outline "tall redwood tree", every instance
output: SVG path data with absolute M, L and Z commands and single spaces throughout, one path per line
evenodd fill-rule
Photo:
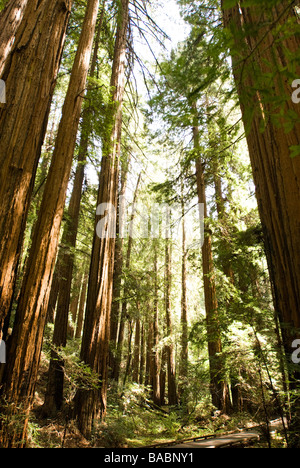
M 18 29 L 12 50 L 6 62 L 2 77 L 6 84 L 6 104 L 0 111 L 0 239 L 0 329 L 9 312 L 13 295 L 17 269 L 31 196 L 34 184 L 35 176 L 47 125 L 51 102 L 62 54 L 67 26 L 71 9 L 72 0 L 31 0 L 24 13 L 23 20 Z M 5 29 L 10 25 L 5 23 Z
M 0 420 L 1 430 L 1 446 L 6 447 L 22 446 L 26 445 L 26 440 L 28 416 L 33 400 L 39 364 L 49 297 L 59 239 L 60 229 L 66 197 L 66 193 L 71 170 L 83 98 L 82 91 L 85 89 L 91 54 L 99 4 L 99 0 L 88 0 L 86 9 L 86 13 L 82 29 L 59 127 L 56 143 L 39 213 L 33 236 L 33 240 L 22 285 L 4 377 L 4 386 L 2 390 L 2 401 L 6 402 L 1 408 L 4 415 L 13 413 L 19 405 L 24 413 L 24 422 L 10 429 L 6 424 L 7 419 L 3 416 Z
M 75 413 L 77 417 L 79 428 L 84 435 L 90 437 L 95 419 L 106 416 L 109 344 L 110 334 L 110 320 L 112 297 L 115 244 L 115 239 L 111 232 L 99 237 L 96 228 L 95 230 L 92 251 L 85 320 L 81 352 L 81 359 L 95 372 L 99 375 L 99 389 L 79 389 L 75 398 Z M 103 142 L 103 153 L 99 185 L 97 205 L 110 204 L 116 208 L 118 196 L 119 161 L 122 123 L 122 108 L 125 85 L 125 78 L 127 38 L 129 19 L 129 0 L 123 0 L 119 1 L 118 22 L 111 79 L 111 104 L 108 110 L 105 127 L 106 133 Z M 96 221 L 96 227 L 99 221 L 98 215 Z

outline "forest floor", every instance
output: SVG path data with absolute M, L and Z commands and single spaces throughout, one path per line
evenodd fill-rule
M 45 419 L 40 416 L 46 390 L 49 361 L 46 354 L 42 353 L 42 357 L 38 382 L 36 387 L 35 402 L 30 421 L 30 447 L 35 448 L 140 448 L 155 444 L 166 443 L 176 440 L 180 441 L 193 437 L 239 431 L 246 428 L 250 429 L 258 424 L 247 414 L 240 414 L 234 417 L 223 415 L 213 417 L 209 414 L 186 419 L 176 410 L 169 412 L 167 408 L 159 410 L 141 402 L 144 398 L 143 391 L 140 386 L 130 387 L 123 393 L 122 405 L 115 403 L 121 400 L 111 391 L 110 404 L 106 421 L 98 425 L 92 440 L 87 441 L 77 429 L 75 421 L 67 416 L 70 411 L 67 407 L 54 418 Z M 266 446 L 265 442 L 259 442 L 254 445 L 259 448 Z M 281 443 L 280 435 L 277 443 Z

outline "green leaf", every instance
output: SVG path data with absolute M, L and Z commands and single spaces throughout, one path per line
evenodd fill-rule
M 291 152 L 290 157 L 293 158 L 294 158 L 300 155 L 300 145 L 294 145 L 289 148 Z
M 237 5 L 238 1 L 239 0 L 224 0 L 223 7 L 224 9 L 228 9 L 233 7 Z

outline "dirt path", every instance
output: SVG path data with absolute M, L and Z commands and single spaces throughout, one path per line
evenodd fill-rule
M 226 435 L 218 437 L 214 439 L 195 441 L 191 441 L 172 446 L 173 449 L 182 448 L 186 449 L 191 448 L 221 448 L 227 446 L 244 443 L 247 443 L 260 440 L 260 436 L 258 432 L 241 432 L 241 433 Z

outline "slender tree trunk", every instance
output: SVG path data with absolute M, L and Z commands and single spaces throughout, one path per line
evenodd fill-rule
M 112 376 L 115 381 L 118 382 L 120 373 L 120 369 L 122 358 L 122 352 L 124 337 L 124 331 L 125 323 L 127 319 L 127 307 L 128 305 L 126 296 L 127 292 L 125 283 L 124 287 L 123 296 L 125 296 L 122 301 L 120 321 L 119 333 L 118 337 L 117 350 L 114 362 L 114 367 Z M 135 214 L 137 200 L 140 183 L 142 174 L 140 172 L 137 182 L 136 186 L 133 200 L 132 213 L 130 219 L 129 232 L 129 236 L 126 257 L 126 270 L 128 271 L 130 267 L 131 261 L 131 255 L 133 244 L 133 234 Z
M 46 320 L 50 323 L 54 324 L 55 318 L 55 313 L 57 301 L 59 290 L 59 279 L 58 264 L 56 264 L 55 271 L 54 271 L 52 283 L 51 290 L 49 298 L 47 316 Z
M 218 173 L 218 168 L 216 168 L 214 175 L 214 180 L 216 203 L 217 211 L 218 215 L 218 219 L 220 226 L 221 236 L 221 240 L 223 248 L 222 250 L 223 254 L 222 263 L 222 268 L 224 273 L 231 283 L 234 284 L 234 274 L 231 263 L 231 251 L 230 240 L 228 234 L 228 227 L 226 224 L 226 218 L 225 203 L 222 191 L 222 180 Z
M 85 168 L 88 149 L 91 112 L 89 108 L 85 108 L 83 112 L 82 129 L 78 160 L 70 202 L 67 212 L 66 221 L 62 237 L 61 246 L 58 254 L 57 267 L 59 271 L 59 288 L 55 323 L 53 339 L 53 344 L 55 348 L 63 348 L 67 345 L 68 324 L 68 320 L 70 305 L 70 301 L 74 264 L 74 252 L 76 244 L 80 213 L 80 209 Z M 54 348 L 52 351 L 48 376 L 48 382 L 43 409 L 44 416 L 54 416 L 61 409 L 63 402 L 64 376 L 64 362 Z M 101 15 L 97 30 L 93 57 L 90 70 L 90 76 L 94 77 L 95 73 L 101 32 L 104 14 L 104 6 L 103 6 Z M 75 323 L 80 294 L 79 290 L 77 305 L 73 320 Z
M 23 20 L 18 29 L 12 51 L 6 63 L 2 77 L 6 84 L 6 106 L 0 110 L 0 235 L 1 240 L 0 249 L 0 328 L 9 310 L 12 299 L 18 264 L 29 206 L 37 167 L 46 130 L 51 102 L 61 58 L 72 1 L 31 0 L 26 8 Z
M 83 97 L 83 92 L 85 88 L 91 53 L 99 3 L 99 0 L 89 0 L 87 5 L 86 14 L 64 105 L 55 148 L 49 172 L 39 215 L 36 225 L 26 272 L 23 282 L 16 317 L 8 361 L 5 374 L 5 388 L 4 395 L 6 402 L 13 403 L 14 407 L 21 405 L 26 414 L 26 418 L 23 428 L 15 428 L 18 432 L 17 436 L 26 431 L 28 413 L 32 404 L 39 363 L 48 303 L 56 256 L 67 188 L 70 175 Z M 11 434 L 2 431 L 3 445 L 8 446 L 15 441 L 16 433 Z
M 104 418 L 106 414 L 107 396 L 108 360 L 113 277 L 115 246 L 115 239 L 108 233 L 100 238 L 95 231 L 92 253 L 86 312 L 81 353 L 81 359 L 97 373 L 101 382 L 100 390 L 84 390 L 79 388 L 75 400 L 75 412 L 77 416 L 79 429 L 86 437 L 90 437 L 95 419 L 99 417 Z M 112 106 L 108 113 L 106 127 L 109 131 L 103 143 L 103 154 L 99 185 L 98 206 L 109 203 L 116 211 L 118 187 L 118 172 L 122 123 L 122 106 L 125 83 L 126 44 L 129 16 L 129 0 L 121 0 L 118 18 L 118 25 L 111 81 L 112 93 Z M 109 225 L 113 224 L 113 220 L 109 219 Z
M 153 325 L 150 318 L 149 318 L 148 322 L 147 335 L 146 333 L 147 338 L 146 345 L 146 355 L 145 376 L 144 383 L 145 387 L 147 387 L 151 385 L 150 379 L 151 380 L 150 374 L 151 372 L 151 358 L 152 352 L 153 332 Z
M 129 376 L 131 372 L 130 371 L 132 360 L 133 355 L 132 350 L 132 346 L 133 328 L 133 324 L 131 320 L 129 320 L 127 325 L 128 331 L 128 344 L 127 355 L 125 371 L 123 380 L 122 385 L 124 391 L 127 379 Z
M 179 381 L 180 379 L 179 388 L 179 394 L 183 405 L 186 401 L 185 394 L 188 376 L 188 317 L 187 294 L 187 259 L 186 240 L 185 217 L 185 207 L 183 195 L 183 182 L 182 185 L 181 201 L 182 217 L 182 269 L 181 280 L 182 284 L 181 307 L 181 353 L 180 358 Z
M 229 393 L 228 386 L 224 380 L 223 364 L 221 355 L 222 351 L 221 335 L 218 311 L 218 303 L 216 291 L 215 277 L 213 261 L 211 233 L 208 224 L 208 219 L 206 192 L 203 162 L 201 161 L 199 135 L 197 105 L 193 104 L 194 125 L 193 129 L 194 143 L 195 150 L 197 151 L 196 168 L 196 172 L 198 199 L 199 203 L 204 205 L 204 217 L 205 229 L 204 240 L 202 248 L 202 263 L 204 287 L 208 348 L 210 364 L 210 387 L 213 405 L 222 411 L 227 412 L 229 400 Z
M 154 293 L 153 316 L 151 327 L 152 332 L 151 334 L 152 340 L 150 354 L 150 383 L 152 390 L 152 398 L 154 403 L 158 406 L 160 405 L 160 388 L 159 375 L 160 377 L 159 360 L 158 346 L 159 340 L 159 328 L 158 324 L 159 318 L 158 286 L 158 259 L 157 244 L 155 239 L 154 242 Z
M 6 60 L 12 48 L 17 30 L 23 18 L 24 11 L 27 5 L 28 0 L 10 0 L 0 15 L 0 79 L 3 72 Z
M 115 257 L 113 281 L 113 293 L 111 317 L 110 336 L 110 348 L 109 365 L 112 378 L 117 381 L 118 379 L 117 363 L 119 350 L 118 349 L 118 342 L 122 346 L 124 334 L 122 328 L 124 324 L 121 313 L 121 300 L 123 261 L 123 248 L 124 242 L 122 230 L 125 222 L 125 195 L 130 158 L 128 157 L 125 162 L 121 161 L 121 170 L 119 200 L 118 206 L 117 229 L 117 234 L 115 250 Z
M 139 381 L 140 360 L 141 352 L 141 322 L 139 318 L 136 320 L 135 337 L 134 351 L 133 362 L 133 366 L 132 364 L 133 371 L 132 378 L 134 382 L 138 383 Z
M 160 386 L 160 406 L 165 406 L 166 402 L 165 399 L 166 391 L 166 387 L 167 367 L 168 355 L 167 348 L 168 347 L 164 346 L 162 352 L 161 359 L 160 374 L 159 378 Z
M 144 381 L 145 363 L 145 328 L 144 323 L 142 323 L 141 332 L 141 348 L 140 365 L 139 380 L 139 384 L 142 385 Z
M 177 405 L 178 402 L 175 369 L 175 359 L 174 355 L 173 334 L 171 303 L 172 269 L 171 271 L 172 255 L 172 250 L 171 241 L 169 237 L 169 231 L 166 236 L 165 251 L 165 302 L 166 324 L 167 336 L 169 341 L 167 347 L 167 358 L 168 380 L 168 403 L 172 406 Z M 168 223 L 172 222 L 169 218 Z
M 81 291 L 79 307 L 78 312 L 76 329 L 75 336 L 76 339 L 80 339 L 81 337 L 84 319 L 84 313 L 86 300 L 86 296 L 88 283 L 88 273 L 86 273 L 83 280 L 82 290 Z
M 291 85 L 293 81 L 290 77 L 292 71 L 297 80 L 300 75 L 299 63 L 292 60 L 300 47 L 299 22 L 294 8 L 297 3 L 284 0 L 268 7 L 257 5 L 246 8 L 242 6 L 223 9 L 224 25 L 233 32 L 232 53 L 233 70 L 241 106 L 243 119 L 247 133 L 247 138 L 261 221 L 263 226 L 266 251 L 273 290 L 274 302 L 281 324 L 285 350 L 289 363 L 294 349 L 292 345 L 295 339 L 299 339 L 300 319 L 300 229 L 299 218 L 300 196 L 300 157 L 291 158 L 290 147 L 300 146 L 299 104 L 294 103 L 292 97 L 294 90 Z M 293 404 L 294 424 L 295 432 L 299 434 L 300 420 L 300 401 L 296 399 Z M 300 375 L 299 371 L 290 370 L 290 379 L 299 394 L 298 382 Z M 261 80 L 269 73 L 273 74 L 272 83 L 269 87 L 262 85 Z M 281 98 L 277 108 L 274 103 L 276 98 Z M 290 126 L 292 114 L 294 125 Z M 269 88 L 273 93 L 270 100 Z M 299 437 L 295 444 L 300 446 Z
M 79 272 L 74 272 L 74 276 L 73 283 L 72 292 L 70 300 L 70 314 L 74 323 L 76 322 L 76 319 L 80 300 L 80 296 L 82 284 L 82 282 L 84 274 L 82 271 L 77 271 Z

